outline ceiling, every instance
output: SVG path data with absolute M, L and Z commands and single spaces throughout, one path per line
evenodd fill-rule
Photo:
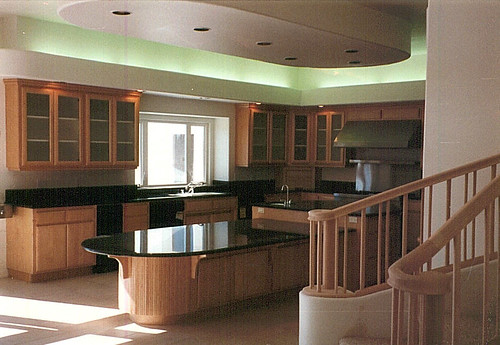
M 139 0 L 85 1 L 51 0 L 18 0 L 12 1 L 0 0 L 0 15 L 16 15 L 79 26 L 83 28 L 107 32 L 175 46 L 193 48 L 282 65 L 301 67 L 326 68 L 373 66 L 393 63 L 407 59 L 411 52 L 425 50 L 425 20 L 426 0 L 413 0 L 385 1 L 365 0 L 361 1 L 289 0 L 268 1 L 256 0 L 208 1 L 155 1 Z M 114 15 L 112 11 L 125 11 L 127 15 Z

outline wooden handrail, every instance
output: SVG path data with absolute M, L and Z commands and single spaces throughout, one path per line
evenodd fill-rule
M 497 164 L 500 162 L 500 153 L 493 156 L 472 162 L 462 166 L 458 167 L 403 185 L 372 196 L 367 197 L 332 210 L 313 210 L 309 211 L 309 221 L 324 221 L 331 220 L 342 217 L 365 208 L 417 191 L 429 186 L 449 180 L 453 178 Z
M 439 295 L 448 292 L 442 285 L 449 285 L 449 279 L 444 274 L 433 271 L 424 272 L 418 275 L 414 275 L 419 269 L 425 263 L 433 257 L 467 226 L 471 221 L 500 195 L 500 175 L 494 179 L 480 192 L 473 197 L 468 203 L 464 205 L 450 218 L 426 241 L 407 255 L 398 260 L 389 267 L 389 277 L 388 282 L 391 286 L 400 290 L 405 291 L 422 294 Z

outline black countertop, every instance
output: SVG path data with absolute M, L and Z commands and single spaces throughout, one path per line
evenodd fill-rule
M 362 199 L 370 195 L 336 195 L 335 193 L 335 200 L 315 200 L 293 201 L 288 205 L 284 205 L 284 202 L 269 202 L 257 203 L 253 206 L 299 211 L 308 212 L 317 209 L 324 209 L 331 210 Z M 379 209 L 377 205 L 366 209 L 366 216 L 378 215 Z M 393 203 L 391 206 L 391 212 L 400 212 L 400 206 Z M 360 215 L 362 212 L 356 212 L 352 215 Z
M 295 241 L 308 238 L 309 234 L 309 223 L 298 223 L 261 219 L 248 219 L 235 221 L 177 226 L 143 230 L 106 236 L 99 236 L 83 241 L 82 245 L 87 251 L 98 254 L 116 256 L 153 257 L 173 257 L 209 254 Z

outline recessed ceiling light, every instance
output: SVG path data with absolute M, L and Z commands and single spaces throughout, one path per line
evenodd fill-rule
M 355 49 L 347 49 L 343 51 L 346 53 L 356 53 L 360 51 L 356 49 Z
M 259 102 L 255 102 L 256 105 L 261 105 L 263 103 Z
M 111 14 L 118 16 L 126 16 L 131 15 L 131 12 L 123 10 L 116 10 L 111 12 L 113 13 Z
M 358 60 L 353 60 L 348 62 L 350 64 L 359 64 L 362 62 Z
M 259 46 L 268 46 L 272 45 L 272 42 L 266 41 L 259 41 L 255 43 Z
M 325 106 L 323 105 L 318 105 L 319 108 L 323 108 Z
M 206 27 L 195 27 L 193 30 L 197 32 L 205 32 L 210 31 L 210 28 Z
M 297 60 L 297 57 L 287 56 L 289 57 L 285 57 L 284 60 L 287 61 L 293 61 Z

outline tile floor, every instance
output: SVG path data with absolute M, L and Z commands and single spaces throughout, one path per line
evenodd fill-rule
M 116 272 L 41 283 L 31 284 L 7 278 L 0 279 L 0 344 L 55 344 L 59 345 L 74 344 L 108 345 L 121 344 L 230 345 L 291 345 L 298 344 L 298 294 L 294 293 L 278 300 L 258 303 L 236 309 L 224 314 L 200 320 L 184 321 L 178 324 L 152 328 L 141 327 L 132 323 L 126 314 L 122 314 L 117 308 L 117 281 Z

